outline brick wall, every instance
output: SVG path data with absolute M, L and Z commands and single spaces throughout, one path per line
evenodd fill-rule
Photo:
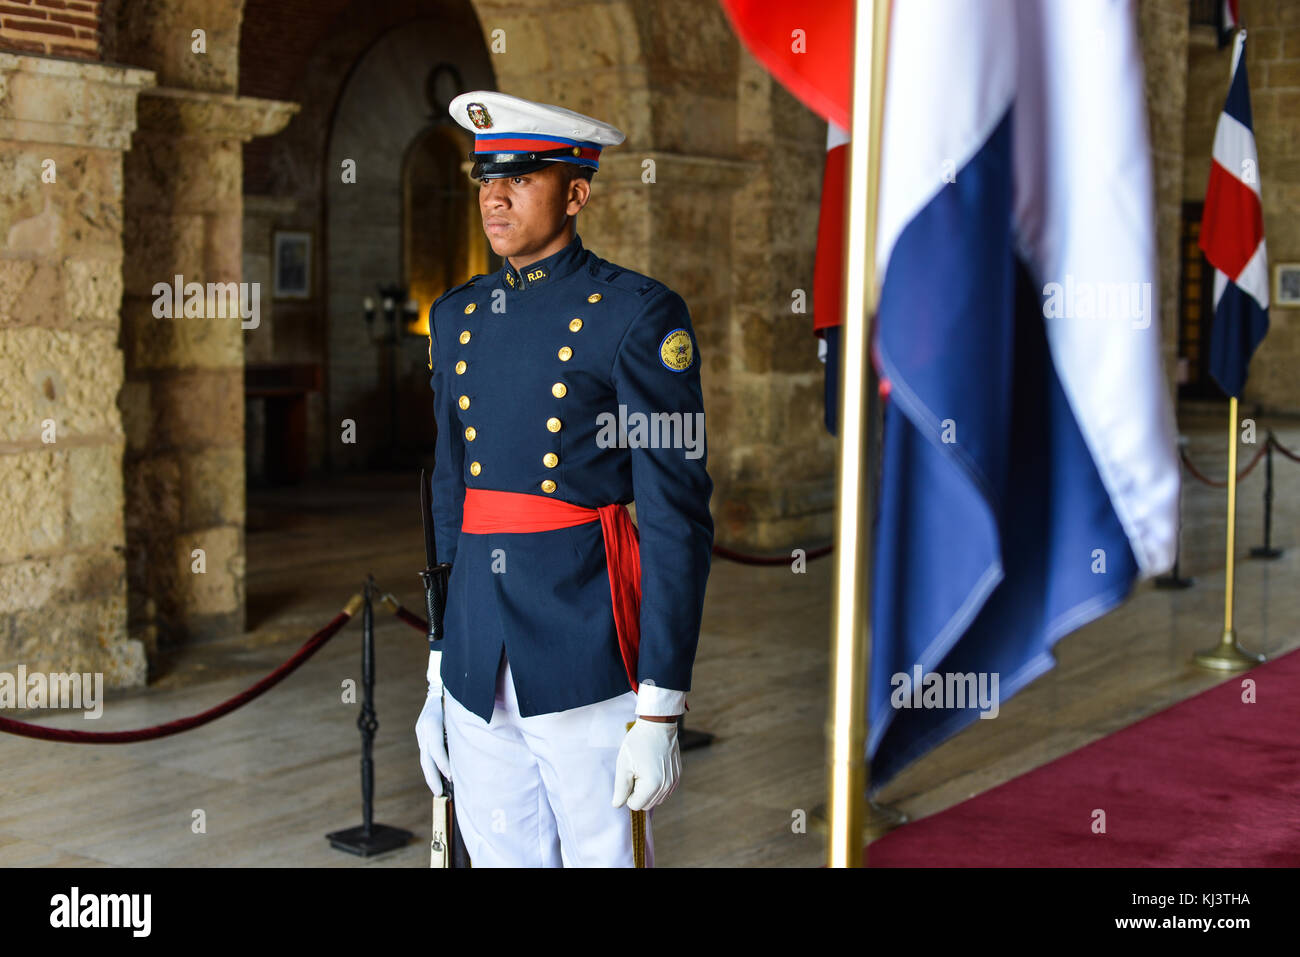
M 101 24 L 103 0 L 0 0 L 0 50 L 95 60 L 100 59 L 102 35 Z

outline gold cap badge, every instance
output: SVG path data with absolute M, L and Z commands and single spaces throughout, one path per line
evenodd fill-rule
M 466 109 L 469 119 L 476 129 L 491 129 L 493 124 L 491 117 L 483 103 L 473 102 L 466 105 Z

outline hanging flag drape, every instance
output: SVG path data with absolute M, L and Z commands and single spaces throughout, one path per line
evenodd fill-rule
M 982 716 L 995 717 L 1002 702 L 1053 666 L 1056 641 L 1119 604 L 1140 577 L 1158 574 L 1173 565 L 1179 480 L 1172 413 L 1160 353 L 1153 187 L 1142 68 L 1131 4 L 1119 0 L 1061 3 L 1054 0 L 908 1 L 893 3 L 885 96 L 877 260 L 883 283 L 874 336 L 874 361 L 888 387 L 873 560 L 869 752 L 873 793 L 916 758 Z M 778 5 L 723 0 L 749 49 L 780 79 L 796 68 L 773 46 L 795 15 L 750 25 L 742 14 Z M 851 7 L 846 3 L 798 5 L 823 23 L 834 9 L 843 36 L 850 36 Z M 810 96 L 790 89 L 813 108 L 834 95 Z
M 884 276 L 876 342 L 882 374 L 889 382 L 873 586 L 870 753 L 873 791 L 924 752 L 978 718 L 996 716 L 1000 704 L 1055 664 L 1052 648 L 1060 638 L 1117 606 L 1139 577 L 1161 573 L 1173 563 L 1178 482 L 1173 422 L 1160 354 L 1153 188 L 1142 67 L 1130 3 L 991 0 L 977 4 L 909 0 L 894 5 L 886 99 L 878 256 Z

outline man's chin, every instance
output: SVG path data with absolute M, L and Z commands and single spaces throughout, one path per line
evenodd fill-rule
M 518 253 L 518 243 L 503 236 L 494 236 L 490 233 L 486 233 L 489 244 L 496 255 L 504 258 Z

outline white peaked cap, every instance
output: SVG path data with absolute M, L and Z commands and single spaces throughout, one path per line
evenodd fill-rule
M 493 178 L 534 171 L 547 162 L 565 162 L 597 169 L 601 148 L 620 144 L 626 139 L 622 132 L 610 124 L 558 106 L 535 102 L 493 91 L 480 90 L 460 94 L 449 103 L 448 112 L 458 124 L 476 135 L 472 157 L 476 162 L 472 176 Z

